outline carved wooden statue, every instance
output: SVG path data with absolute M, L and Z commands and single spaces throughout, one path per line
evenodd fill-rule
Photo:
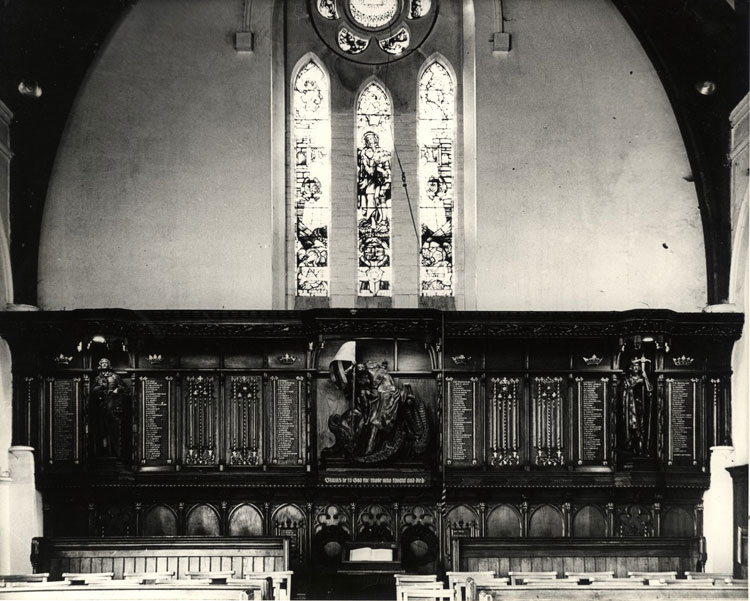
M 101 358 L 98 365 L 98 372 L 94 379 L 90 397 L 90 406 L 93 419 L 95 445 L 94 449 L 97 456 L 121 458 L 123 453 L 123 423 L 130 397 L 130 390 L 120 376 L 111 369 L 111 363 L 109 359 Z
M 409 384 L 397 384 L 388 372 L 386 363 L 365 362 L 352 365 L 353 376 L 342 380 L 340 385 L 351 406 L 343 414 L 331 414 L 328 423 L 329 430 L 337 437 L 334 445 L 323 451 L 323 458 L 341 456 L 360 464 L 378 464 L 393 458 L 414 459 L 426 452 L 430 438 L 430 424 L 425 404 L 416 397 Z
M 620 394 L 623 425 L 621 431 L 624 436 L 622 447 L 631 452 L 634 457 L 642 457 L 651 455 L 652 427 L 653 396 L 654 388 L 648 377 L 647 365 L 651 361 L 642 355 L 631 359 L 628 372 L 622 376 L 620 383 Z

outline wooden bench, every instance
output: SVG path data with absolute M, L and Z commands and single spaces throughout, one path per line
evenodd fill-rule
M 676 571 L 679 575 L 688 570 L 694 570 L 700 556 L 700 539 L 696 538 L 547 538 L 497 538 L 493 537 L 479 538 L 460 537 L 452 539 L 452 571 L 493 571 L 499 576 L 508 576 L 510 572 L 545 572 L 552 571 L 562 574 L 566 572 L 595 572 L 612 571 L 615 577 L 626 577 L 628 572 L 645 571 Z
M 222 538 L 196 537 L 139 537 L 113 538 L 34 538 L 32 545 L 32 562 L 35 572 L 49 572 L 51 580 L 59 580 L 64 572 L 79 573 L 112 572 L 115 579 L 122 579 L 126 573 L 173 572 L 177 579 L 185 579 L 188 572 L 202 572 L 233 571 L 235 577 L 240 578 L 257 573 L 289 571 L 289 539 L 277 537 L 240 537 Z
M 612 580 L 614 577 L 614 571 L 589 572 L 565 572 L 565 577 L 568 579 L 575 580 L 581 582 L 587 581 L 592 582 L 606 580 Z
M 262 600 L 262 588 L 252 583 L 212 585 L 195 580 L 188 584 L 184 582 L 173 581 L 169 583 L 150 585 L 139 585 L 123 580 L 90 585 L 72 585 L 68 582 L 48 582 L 41 586 L 30 584 L 0 589 L 0 601 L 48 601 L 52 599 L 56 601 L 100 601 L 104 598 L 108 601 L 142 601 L 147 598 L 162 601 L 237 601 L 247 599 Z
M 470 572 L 457 572 L 447 571 L 446 575 L 448 579 L 448 588 L 454 592 L 454 597 L 456 601 L 466 601 L 466 595 L 467 581 L 470 577 L 475 580 L 473 581 L 494 579 L 495 575 L 493 571 Z
M 535 581 L 543 580 L 548 581 L 557 579 L 557 572 L 553 571 L 546 572 L 536 571 L 509 571 L 508 573 L 511 585 L 524 584 L 530 581 L 537 582 Z
M 494 585 L 487 582 L 478 583 L 467 588 L 467 601 L 600 601 L 604 600 L 611 601 L 705 601 L 717 599 L 742 599 L 746 601 L 748 592 L 747 586 L 712 586 L 706 582 L 689 587 L 676 586 L 670 583 L 660 586 L 649 586 L 640 581 L 625 578 L 594 582 L 587 585 L 578 585 L 571 581 L 560 580 L 556 581 L 539 582 L 531 586 L 527 584 L 515 585 Z M 573 586 L 567 587 L 559 585 L 560 582 L 567 582 Z
M 21 583 L 46 582 L 50 574 L 47 573 L 39 573 L 37 574 L 12 574 L 0 575 L 0 587 L 10 585 L 8 584 Z

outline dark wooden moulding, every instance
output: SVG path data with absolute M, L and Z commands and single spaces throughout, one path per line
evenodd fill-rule
M 679 313 L 664 310 L 582 313 L 443 312 L 432 310 L 188 311 L 83 310 L 0 314 L 0 334 L 12 347 L 14 392 L 14 443 L 35 448 L 38 487 L 44 497 L 45 537 L 232 536 L 285 537 L 290 541 L 290 567 L 301 573 L 337 572 L 348 543 L 395 542 L 403 570 L 441 572 L 455 564 L 455 540 L 513 540 L 511 548 L 530 554 L 574 544 L 583 557 L 603 557 L 612 549 L 649 548 L 640 555 L 658 557 L 682 544 L 687 554 L 679 555 L 679 569 L 699 569 L 710 551 L 703 542 L 702 497 L 709 484 L 709 448 L 731 443 L 731 351 L 742 330 L 743 315 Z M 329 377 L 329 364 L 346 341 L 356 341 L 358 361 L 382 363 L 399 388 L 408 384 L 430 425 L 429 444 L 370 465 L 360 451 L 332 453 L 331 417 L 348 403 Z M 97 366 L 106 357 L 126 390 L 119 416 L 123 431 L 119 453 L 102 454 L 95 410 Z M 634 362 L 645 367 L 645 379 L 628 388 L 627 377 Z M 628 430 L 632 415 L 641 427 Z

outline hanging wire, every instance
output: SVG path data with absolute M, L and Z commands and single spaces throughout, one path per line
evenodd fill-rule
M 402 185 L 406 198 L 416 239 L 418 252 L 421 252 L 421 240 L 417 226 L 412 205 L 409 194 L 406 174 L 403 168 L 396 142 L 396 135 L 393 138 L 393 146 L 401 176 Z M 388 88 L 388 76 L 391 59 L 391 55 L 386 50 L 387 60 L 385 68 L 384 81 L 387 90 Z M 393 36 L 392 29 L 392 24 L 389 24 L 388 28 L 389 38 Z

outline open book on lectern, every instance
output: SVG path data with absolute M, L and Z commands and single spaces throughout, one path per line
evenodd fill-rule
M 389 561 L 393 561 L 393 549 L 385 548 L 359 547 L 350 550 L 349 561 Z

